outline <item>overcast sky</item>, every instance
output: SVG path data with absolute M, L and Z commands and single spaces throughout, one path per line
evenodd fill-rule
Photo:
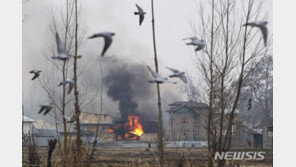
M 123 59 L 152 66 L 153 64 L 153 55 L 150 6 L 150 0 L 82 0 L 81 5 L 83 22 L 87 27 L 88 30 L 86 35 L 88 36 L 98 32 L 107 31 L 115 32 L 114 42 L 111 47 L 107 52 L 107 56 L 118 56 Z M 157 37 L 157 46 L 159 58 L 160 70 L 163 75 L 168 75 L 169 71 L 165 69 L 165 66 L 171 66 L 187 72 L 191 72 L 193 67 L 192 58 L 192 50 L 184 44 L 183 38 L 188 36 L 190 32 L 189 22 L 190 18 L 196 17 L 196 0 L 155 0 L 156 29 Z M 49 38 L 48 19 L 50 6 L 60 6 L 61 0 L 31 0 L 23 5 L 23 14 L 27 19 L 23 24 L 23 94 L 27 95 L 32 94 L 31 76 L 28 72 L 33 68 L 42 69 L 47 62 L 42 53 L 52 42 Z M 145 10 L 147 14 L 142 26 L 138 26 L 138 18 L 133 14 L 136 9 L 135 5 L 136 3 Z M 272 0 L 264 0 L 264 10 L 268 12 L 269 18 L 269 23 L 268 27 L 272 32 Z M 102 44 L 98 39 L 93 41 L 88 41 L 87 45 L 94 47 L 98 46 L 97 52 L 101 52 Z

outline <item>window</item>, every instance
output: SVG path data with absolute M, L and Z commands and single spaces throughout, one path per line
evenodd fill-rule
M 199 141 L 200 133 L 200 131 L 194 131 L 193 133 L 193 137 L 195 141 Z
M 181 134 L 182 137 L 188 137 L 188 131 L 182 131 Z
M 181 125 L 187 125 L 188 123 L 188 119 L 186 118 L 182 118 L 181 121 Z
M 194 137 L 199 136 L 200 136 L 200 132 L 198 131 L 194 131 L 193 134 Z
M 194 125 L 195 127 L 200 126 L 200 120 L 196 118 L 194 118 Z

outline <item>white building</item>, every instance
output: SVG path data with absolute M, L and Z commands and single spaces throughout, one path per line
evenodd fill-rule
M 28 135 L 36 132 L 36 129 L 34 125 L 35 122 L 36 121 L 26 116 L 23 116 L 23 133 L 24 135 Z

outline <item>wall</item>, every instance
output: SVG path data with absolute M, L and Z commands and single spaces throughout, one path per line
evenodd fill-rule
M 170 113 L 170 131 L 169 140 L 173 140 L 178 141 L 176 140 L 190 141 L 194 141 L 195 139 L 194 132 L 199 132 L 198 138 L 199 142 L 201 140 L 206 140 L 205 136 L 206 136 L 204 125 L 205 125 L 204 120 L 205 120 L 202 114 L 195 114 L 195 111 L 190 111 L 182 109 L 181 110 L 174 112 Z M 183 120 L 185 117 L 188 121 L 186 125 L 182 125 L 181 122 L 182 118 Z M 199 126 L 195 126 L 194 123 L 195 116 L 199 121 Z M 188 137 L 181 136 L 183 131 L 187 131 L 188 133 Z

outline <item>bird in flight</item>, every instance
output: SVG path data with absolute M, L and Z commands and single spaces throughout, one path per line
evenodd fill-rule
M 147 13 L 145 12 L 144 11 L 141 7 L 136 4 L 136 6 L 138 10 L 138 12 L 134 12 L 135 15 L 139 15 L 139 25 L 141 25 L 144 19 L 144 15 Z
M 268 29 L 266 25 L 269 23 L 266 21 L 255 21 L 257 22 L 252 22 L 244 24 L 243 26 L 248 26 L 255 27 L 259 28 L 262 33 L 264 42 L 264 45 L 267 46 L 267 43 Z
M 185 72 L 181 72 L 178 70 L 173 68 L 167 67 L 165 67 L 173 72 L 173 74 L 169 76 L 170 78 L 177 77 L 181 79 L 184 83 L 187 83 L 187 79 L 184 74 L 185 74 Z
M 45 109 L 44 115 L 48 114 L 53 107 L 53 103 L 52 102 L 48 103 L 47 103 L 39 106 L 41 107 L 38 113 L 39 114 L 41 114 L 43 110 L 44 111 Z
M 74 114 L 71 119 L 67 118 L 67 123 L 75 123 L 73 122 L 77 121 L 79 116 L 76 114 Z
M 162 83 L 166 82 L 176 84 L 176 82 L 169 81 L 168 79 L 161 76 L 150 68 L 151 67 L 147 66 L 148 69 L 154 78 L 155 79 L 148 81 L 151 83 Z
M 63 84 L 68 84 L 69 86 L 68 90 L 68 94 L 70 94 L 73 88 L 75 83 L 74 80 L 75 79 L 69 78 L 68 78 L 62 82 L 60 82 L 58 86 L 65 85 Z
M 53 56 L 52 59 L 56 59 L 63 60 L 65 61 L 71 57 L 71 55 L 67 54 L 65 49 L 64 45 L 59 37 L 58 33 L 56 33 L 56 38 L 57 50 L 58 54 L 57 56 Z
M 188 43 L 185 44 L 190 45 L 197 46 L 197 49 L 196 47 L 195 51 L 199 51 L 203 49 L 205 45 L 204 40 L 201 40 L 196 37 L 188 37 L 190 38 L 185 38 L 182 40 L 186 40 L 190 39 L 192 41 Z
M 89 39 L 97 38 L 98 37 L 103 37 L 104 39 L 104 43 L 105 41 L 104 47 L 102 51 L 101 56 L 104 56 L 105 52 L 107 51 L 111 44 L 113 40 L 112 41 L 112 37 L 116 34 L 112 32 L 104 32 L 102 33 L 98 33 L 93 35 L 88 38 Z
M 34 74 L 34 77 L 30 80 L 33 80 L 39 77 L 39 76 L 41 72 L 41 70 L 31 70 L 30 73 L 33 74 Z

